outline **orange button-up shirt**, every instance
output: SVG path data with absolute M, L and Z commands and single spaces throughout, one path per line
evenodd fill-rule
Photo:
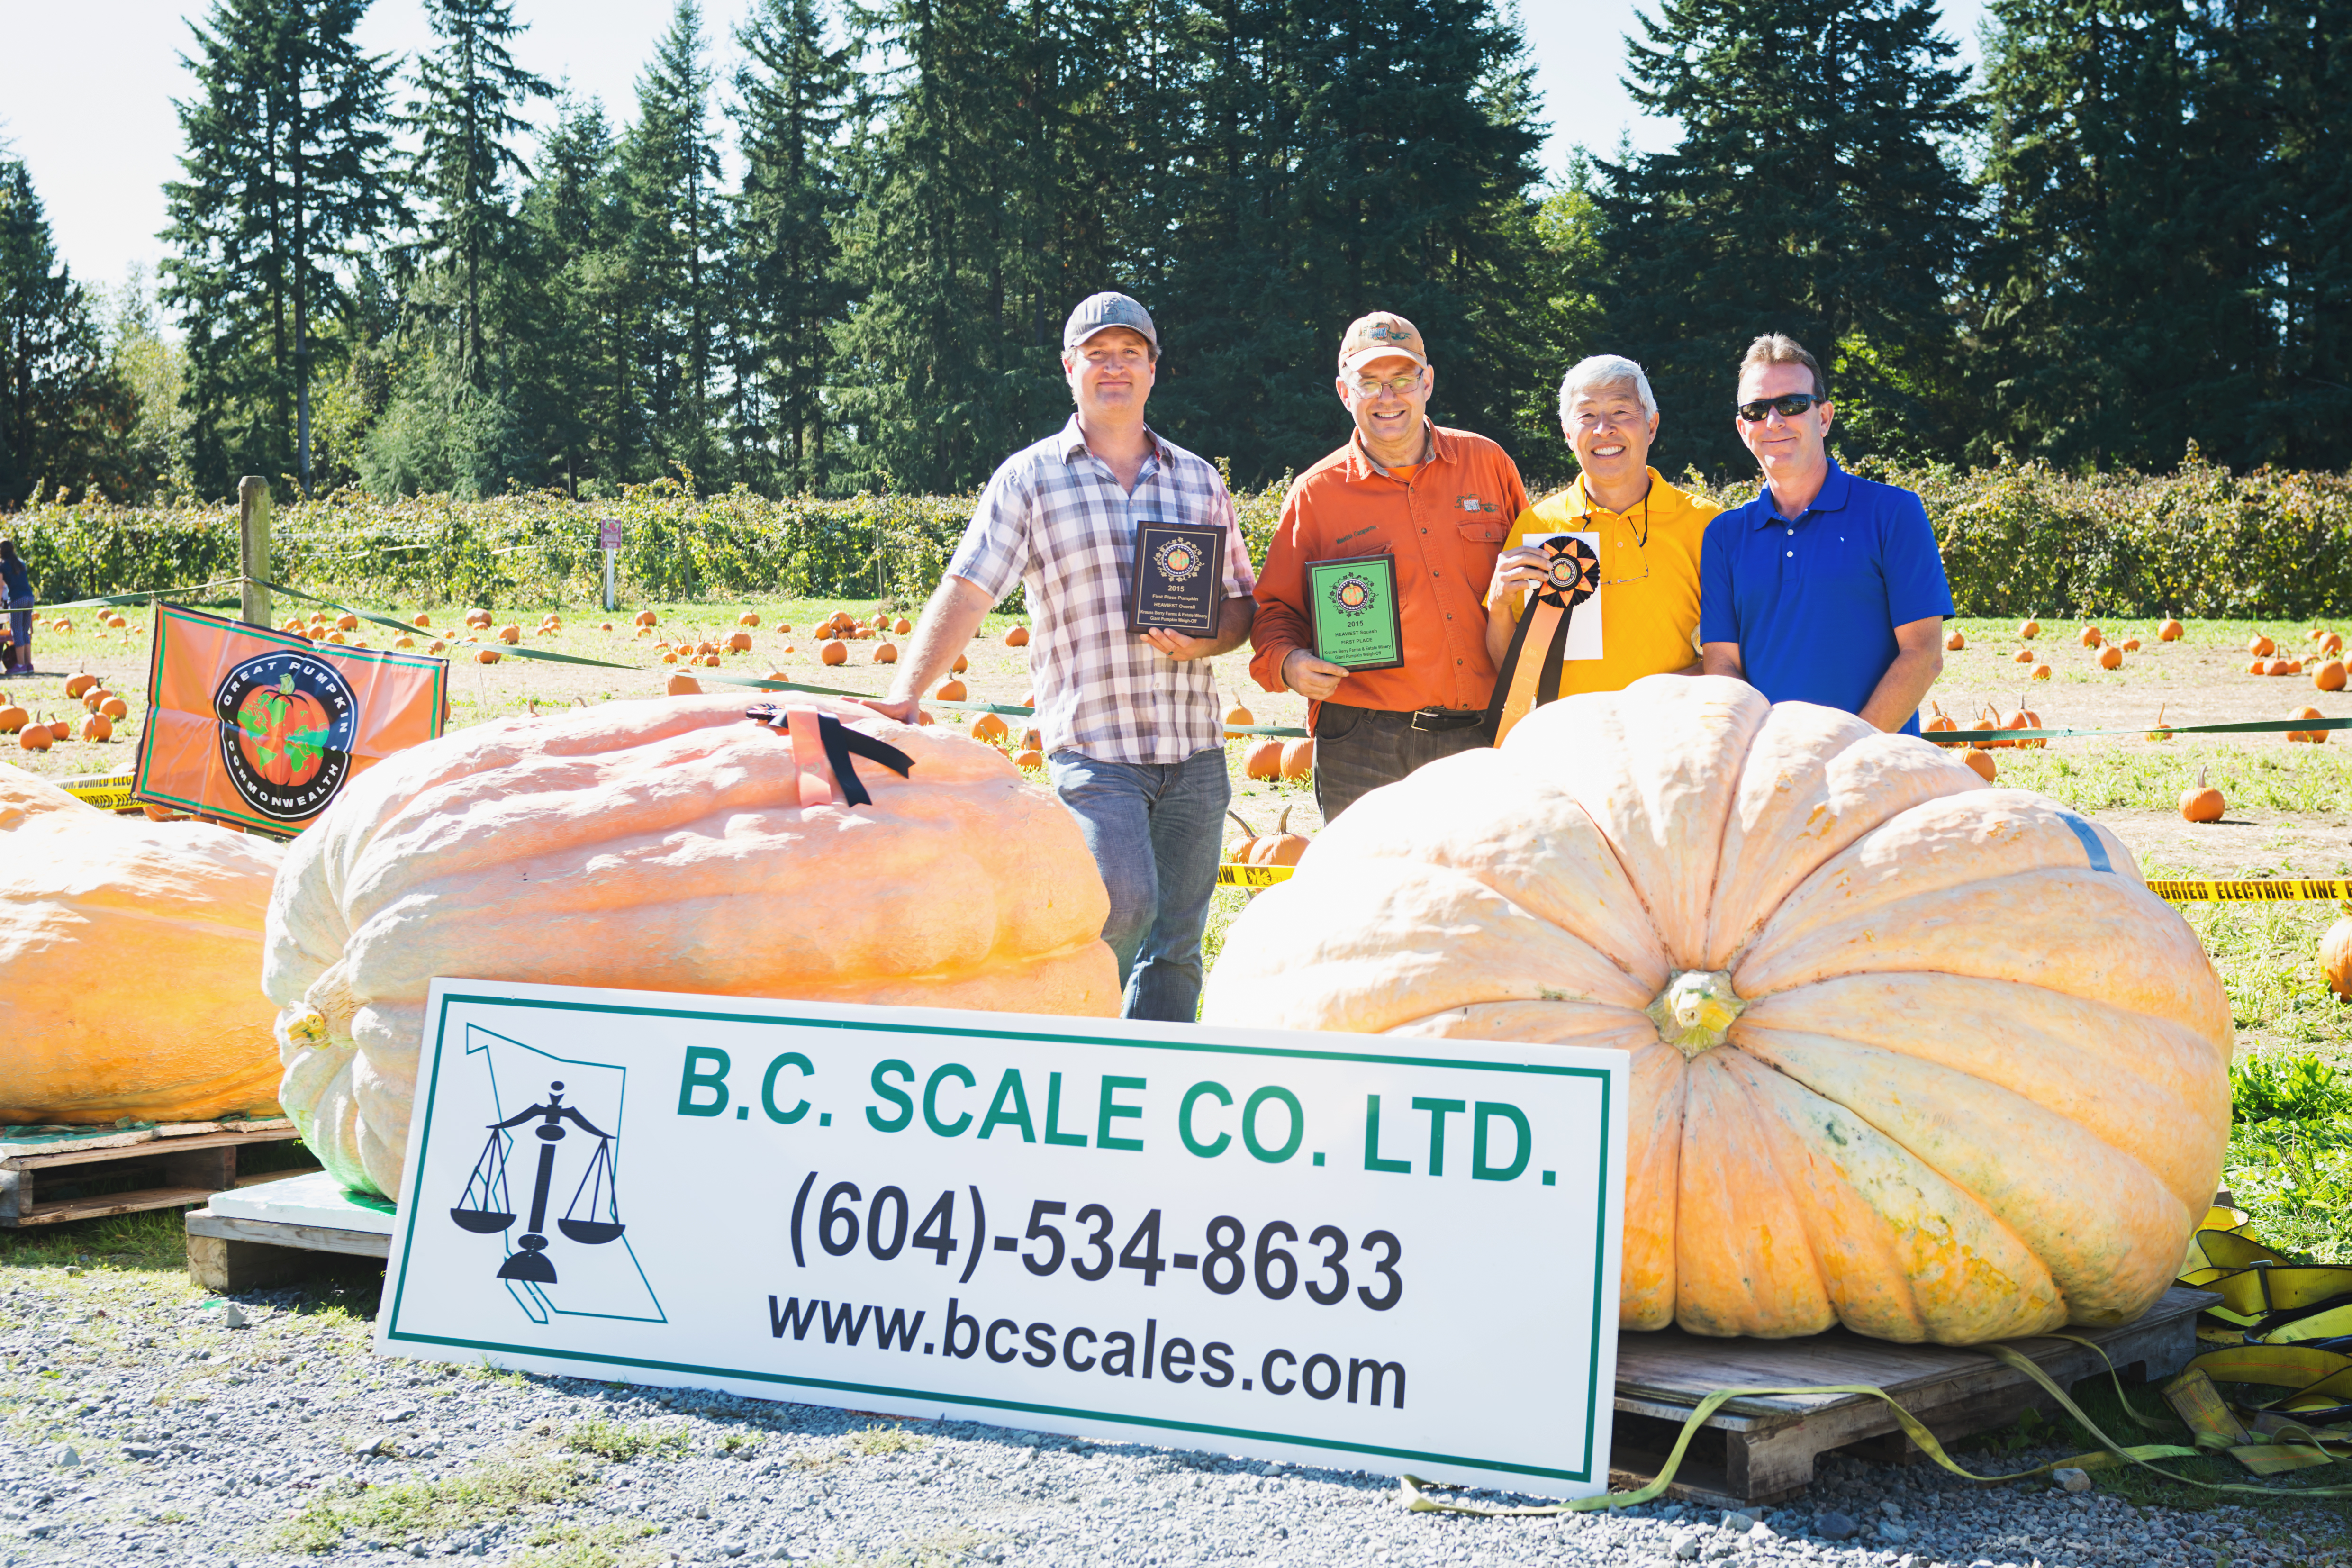
M 1486 651 L 1485 596 L 1505 539 L 1529 503 L 1515 464 L 1497 444 L 1481 436 L 1431 425 L 1429 454 L 1406 479 L 1379 468 L 1355 438 L 1307 470 L 1292 484 L 1256 586 L 1251 673 L 1267 690 L 1285 690 L 1281 665 L 1294 647 L 1313 651 L 1313 632 L 1305 606 L 1304 567 L 1308 562 L 1389 554 L 1394 556 L 1405 663 L 1399 668 L 1352 673 L 1340 682 L 1331 700 L 1353 706 L 1396 710 L 1485 709 L 1496 675 Z M 1313 729 L 1320 703 L 1310 703 L 1308 727 Z

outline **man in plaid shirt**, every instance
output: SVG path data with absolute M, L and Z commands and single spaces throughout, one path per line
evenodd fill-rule
M 1062 430 L 1008 458 L 992 478 L 879 710 L 911 723 L 923 693 L 945 674 L 996 601 L 1021 582 L 1034 626 L 1030 653 L 1037 716 L 1053 786 L 1085 834 L 1111 898 L 1104 938 L 1120 963 L 1126 1017 L 1193 1022 L 1202 979 L 1201 946 L 1230 795 L 1219 702 L 1207 658 L 1242 645 L 1253 625 L 1255 577 L 1229 495 L 1214 467 L 1153 433 L 1143 421 L 1160 351 L 1155 327 L 1141 304 L 1119 293 L 1100 293 L 1082 302 L 1066 322 L 1062 363 L 1077 410 Z M 1146 521 L 1223 528 L 1225 536 L 1223 618 L 1213 639 L 1127 627 L 1136 523 Z

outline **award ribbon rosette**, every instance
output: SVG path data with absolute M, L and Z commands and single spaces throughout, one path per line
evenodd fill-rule
M 139 744 L 132 799 L 290 837 L 317 816 L 352 778 L 384 757 L 442 733 L 446 717 L 448 663 L 437 658 L 313 643 L 299 637 L 162 603 L 156 605 L 149 686 L 150 710 Z
M 1383 555 L 1310 562 L 1304 568 L 1316 657 L 1353 670 L 1370 670 L 1401 668 L 1404 662 L 1394 557 Z
M 1492 744 L 1499 744 L 1509 730 L 1536 706 L 1554 700 L 1559 694 L 1562 665 L 1575 610 L 1592 597 L 1599 586 L 1600 557 L 1592 545 L 1575 534 L 1561 534 L 1540 542 L 1548 559 L 1548 579 L 1532 592 L 1518 622 L 1497 678 L 1486 722 Z
M 1214 637 L 1221 620 L 1223 597 L 1225 534 L 1223 528 L 1177 524 L 1146 520 L 1136 523 L 1134 585 L 1129 602 L 1129 630 L 1161 628 L 1196 637 Z

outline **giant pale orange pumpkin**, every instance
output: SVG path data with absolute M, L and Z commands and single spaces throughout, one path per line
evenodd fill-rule
M 179 1121 L 273 1108 L 279 1069 L 268 1002 L 259 992 L 264 914 L 284 848 L 276 842 L 193 822 L 157 824 L 104 813 L 19 769 L 0 763 L 0 1123 L 111 1122 L 121 1117 Z
M 1885 1340 L 1963 1343 L 2134 1319 L 2163 1294 L 2215 1188 L 2230 1125 L 2231 1005 L 2182 917 L 2149 894 L 2123 843 L 2095 823 L 2031 792 L 1992 788 L 1932 745 L 1808 703 L 1770 706 L 1747 685 L 1721 678 L 1649 677 L 1621 693 L 1578 695 L 1538 709 L 1497 748 L 1448 757 L 1360 800 L 1314 841 L 1291 881 L 1262 893 L 1231 928 L 1204 999 L 1207 1022 L 1594 1046 L 1628 1052 L 1632 1086 L 1621 1319 L 1625 1327 L 1780 1338 L 1844 1326 Z
M 632 701 L 475 726 L 404 751 L 359 776 L 294 844 L 271 905 L 262 984 L 275 1004 L 286 1071 L 280 1098 L 323 1163 L 349 1184 L 396 1192 L 430 982 L 436 975 L 799 999 L 1114 1016 L 1121 994 L 1115 962 L 1099 936 L 1109 901 L 1074 818 L 992 749 L 949 732 L 897 724 L 857 702 L 806 698 L 805 708 L 898 748 L 912 760 L 907 778 L 862 759 L 855 764 L 870 805 L 811 804 L 828 773 L 776 731 L 746 720 L 740 694 Z

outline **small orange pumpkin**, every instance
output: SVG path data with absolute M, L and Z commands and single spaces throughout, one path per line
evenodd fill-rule
M 2108 644 L 2102 647 L 2095 661 L 2099 668 L 2105 670 L 2114 670 L 2121 668 L 2124 661 L 2122 648 L 2113 644 Z
M 70 676 L 66 684 L 66 694 L 70 699 L 79 700 L 93 688 L 100 684 L 100 677 L 85 673 Z
M 1289 741 L 1283 745 L 1281 756 L 1281 776 L 1286 780 L 1295 781 L 1308 778 L 1312 774 L 1314 764 L 1314 740 L 1310 737 Z
M 1224 712 L 1223 722 L 1226 726 L 1225 738 L 1230 739 L 1237 738 L 1234 727 L 1255 726 L 1255 721 L 1251 710 L 1236 702 Z
M 487 629 L 493 624 L 494 616 L 488 608 L 477 606 L 468 610 L 464 616 L 465 622 L 469 627 Z
M 2053 678 L 2052 668 L 2047 663 L 2036 665 L 2030 673 L 2030 679 L 2039 680 L 2047 680 Z
M 478 663 L 484 665 L 493 665 L 500 661 L 502 655 L 499 649 L 484 646 L 477 650 L 476 658 Z
M 1001 716 L 992 712 L 982 714 L 971 723 L 970 733 L 975 739 L 993 743 L 1002 743 L 1010 737 L 1009 727 Z
M 2021 640 L 2032 640 L 2039 637 L 2041 630 L 2038 621 L 2030 618 L 2020 624 L 2017 634 Z
M 2159 640 L 2168 642 L 2181 639 L 2185 633 L 2185 628 L 2179 621 L 2173 618 L 2168 617 L 2160 623 L 2158 632 Z
M 2078 639 L 2082 647 L 2088 648 L 2099 647 L 2102 644 L 2103 635 L 2099 627 L 2095 625 L 2087 625 L 2082 628 Z
M 729 651 L 737 652 L 749 652 L 753 645 L 753 639 L 748 632 L 737 631 L 730 636 L 726 646 Z
M 1997 768 L 1993 760 L 1986 751 L 1971 749 L 1965 752 L 1964 760 L 1967 765 L 1988 783 L 1995 782 Z
M 2152 742 L 2168 742 L 2173 738 L 2174 731 L 2164 724 L 2164 715 L 2167 705 L 2160 703 L 2156 721 L 2157 728 L 2146 732 L 2146 739 Z
M 2290 661 L 2281 658 L 2273 658 L 2265 665 L 2264 675 L 2271 677 L 2283 677 L 2294 672 Z
M 1246 863 L 1265 866 L 1296 866 L 1309 845 L 1308 837 L 1287 830 L 1287 819 L 1293 807 L 1286 804 L 1279 814 L 1274 833 L 1252 842 Z
M 25 725 L 20 731 L 18 742 L 21 749 L 29 752 L 40 752 L 49 750 L 56 739 L 47 724 L 36 722 Z
M 20 731 L 30 721 L 30 716 L 25 709 L 13 703 L 0 703 L 0 733 L 11 733 Z
M 2013 656 L 2013 662 L 2023 664 L 2031 664 L 2035 662 L 2036 657 L 2034 650 L 2030 647 L 2021 647 Z
M 2263 660 L 2257 658 L 2251 661 L 2246 668 L 2246 673 L 2256 676 L 2263 676 L 2266 672 L 2266 665 Z
M 960 680 L 950 678 L 940 684 L 934 693 L 935 699 L 941 701 L 963 701 L 967 695 L 967 687 Z
M 2352 919 L 2338 919 L 2322 937 L 2319 952 L 2322 969 L 2331 991 L 2340 998 L 2352 999 Z
M 2334 657 L 2342 654 L 2344 650 L 2344 643 L 2341 636 L 2331 631 L 2320 642 L 2319 650 L 2324 656 Z
M 898 649 L 894 644 L 887 642 L 881 642 L 877 644 L 871 654 L 872 662 L 879 664 L 894 664 L 898 658 Z
M 1948 636 L 1945 646 L 1947 651 L 1962 651 L 1966 646 L 1966 639 L 1961 632 L 1955 630 Z
M 633 623 L 635 626 L 649 628 L 658 626 L 658 618 L 655 611 L 649 609 L 639 612 L 635 617 Z
M 523 635 L 519 625 L 510 624 L 499 629 L 498 636 L 502 642 L 511 645 L 519 644 Z
M 966 672 L 969 668 L 969 659 L 964 654 L 958 654 L 950 667 L 950 673 L 959 675 Z
M 2347 666 L 2342 660 L 2331 658 L 2319 665 L 2313 674 L 2313 683 L 2318 690 L 2343 690 L 2347 684 Z
M 1229 808 L 1226 813 L 1227 816 L 1242 829 L 1243 837 L 1226 848 L 1223 858 L 1226 862 L 1247 864 L 1249 853 L 1257 842 L 1255 831 L 1247 822 Z
M 846 664 L 848 655 L 845 644 L 836 639 L 825 641 L 821 647 L 820 655 L 822 663 L 827 666 L 838 666 Z
M 114 694 L 103 686 L 95 686 L 86 689 L 81 695 L 81 700 L 85 708 L 90 711 L 96 711 L 100 702 Z
M 416 627 L 429 629 L 433 620 L 429 614 L 421 612 L 412 617 L 412 625 Z
M 1029 641 L 1029 634 L 1025 626 L 1016 625 L 1004 633 L 1003 645 L 1010 647 L 1018 647 L 1026 646 Z
M 1254 780 L 1278 780 L 1282 777 L 1283 744 L 1279 740 L 1269 737 L 1259 741 L 1249 747 L 1244 759 L 1245 777 Z
M 2318 744 L 2326 743 L 2329 731 L 2323 730 L 2285 731 L 2285 738 L 2288 742 Z M 2318 709 L 2306 706 L 2299 709 L 2288 717 L 2301 721 L 2315 721 L 2325 717 Z
M 1024 769 L 1042 770 L 1046 763 L 1042 751 L 1033 748 L 1020 751 L 1013 757 L 1014 765 Z
M 127 703 L 118 696 L 110 696 L 97 708 L 98 714 L 111 721 L 120 721 L 126 720 L 129 712 Z
M 1923 731 L 1929 734 L 1956 731 L 1958 727 L 1955 721 L 1940 709 L 1940 705 L 1930 703 L 1935 716 L 1923 726 Z M 1934 743 L 1947 749 L 1960 749 L 1963 743 L 1956 742 L 1937 742 Z
M 696 677 L 681 672 L 668 675 L 666 685 L 666 694 L 671 696 L 699 695 L 703 689 Z
M 1042 751 L 1042 735 L 1040 730 L 1033 726 L 1024 729 L 1020 746 L 1025 750 Z
M 903 616 L 897 619 L 890 628 L 895 634 L 902 636 L 910 634 L 913 629 L 912 622 Z
M 113 727 L 112 720 L 103 713 L 93 713 L 85 719 L 81 727 L 81 739 L 86 742 L 105 742 L 110 740 Z
M 2275 647 L 2272 638 L 2258 633 L 2252 638 L 2247 646 L 2249 654 L 2258 658 L 2270 658 L 2275 652 Z
M 356 630 L 360 624 L 359 616 L 346 611 L 337 617 L 334 624 L 338 629 L 347 631 Z
M 2135 637 L 2126 638 L 2121 646 L 2125 653 L 2135 653 L 2140 650 L 2142 640 Z
M 744 627 L 756 628 L 761 624 L 761 617 L 756 611 L 747 611 L 739 616 L 737 625 Z
M 2200 769 L 2196 786 L 2184 792 L 2180 800 L 2180 812 L 2185 820 L 2194 823 L 2208 823 L 2220 820 L 2227 807 L 2221 791 L 2209 784 L 2205 770 Z

